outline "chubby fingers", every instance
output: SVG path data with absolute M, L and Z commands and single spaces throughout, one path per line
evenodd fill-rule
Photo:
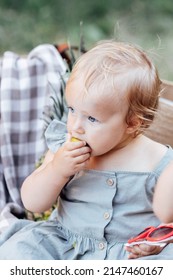
M 74 164 L 79 164 L 84 163 L 90 158 L 91 152 L 91 148 L 88 146 L 87 146 L 85 141 L 76 141 L 72 142 L 69 138 L 66 142 L 65 144 L 64 142 L 63 148 L 66 156 L 72 159 Z
M 129 256 L 128 257 L 129 259 L 133 259 L 146 256 L 150 255 L 159 254 L 162 250 L 163 248 L 159 246 L 143 244 L 138 244 L 140 245 L 135 245 L 132 247 L 128 247 L 128 245 L 125 249 L 129 252 Z
M 72 142 L 70 141 L 71 142 L 66 142 L 68 152 L 69 151 L 74 151 L 76 155 L 76 153 L 77 151 L 77 154 L 84 153 L 88 153 L 88 152 L 90 153 L 91 152 L 91 148 L 88 146 L 87 146 L 85 141 Z

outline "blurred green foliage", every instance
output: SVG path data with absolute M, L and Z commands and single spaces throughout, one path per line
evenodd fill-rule
M 161 77 L 166 79 L 173 80 L 173 61 L 172 56 L 173 34 L 173 0 L 86 0 L 10 0 L 0 0 L 0 52 L 2 56 L 4 51 L 9 50 L 22 54 L 26 53 L 39 44 L 48 43 L 53 44 L 68 41 L 72 44 L 79 45 L 80 22 L 83 21 L 83 32 L 86 48 L 90 47 L 98 40 L 114 37 L 118 40 L 127 41 L 133 43 L 138 44 L 150 52 L 153 59 L 158 67 Z

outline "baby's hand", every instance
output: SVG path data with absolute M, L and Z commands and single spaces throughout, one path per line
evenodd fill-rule
M 129 259 L 134 259 L 150 255 L 158 254 L 162 251 L 164 247 L 162 247 L 154 245 L 149 245 L 142 243 L 144 244 L 141 244 L 135 245 L 131 247 L 127 246 L 126 245 L 125 250 L 129 252 L 128 260 Z
M 56 169 L 56 173 L 57 172 L 62 175 L 61 176 L 65 178 L 69 178 L 77 172 L 81 170 L 85 169 L 89 159 L 90 158 L 91 148 L 87 146 L 85 141 L 76 141 L 74 142 L 69 139 L 64 144 L 56 153 L 53 160 L 53 165 Z

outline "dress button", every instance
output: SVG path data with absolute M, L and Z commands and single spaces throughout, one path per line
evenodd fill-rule
M 114 180 L 110 178 L 109 177 L 106 181 L 109 186 L 113 186 L 114 184 Z
M 103 250 L 105 248 L 105 244 L 102 242 L 100 242 L 98 247 L 99 247 L 100 250 Z
M 105 212 L 104 214 L 104 218 L 105 220 L 109 219 L 110 215 L 108 212 Z

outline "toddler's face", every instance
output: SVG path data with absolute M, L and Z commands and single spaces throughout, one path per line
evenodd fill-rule
M 81 89 L 83 88 L 82 83 L 78 81 L 79 82 L 74 82 L 69 86 L 67 87 L 66 94 L 66 98 L 69 110 L 68 118 L 67 123 L 67 127 L 68 133 L 70 133 L 72 137 L 75 137 L 85 141 L 92 151 L 90 156 L 98 156 L 104 154 L 113 149 L 117 149 L 123 145 L 123 144 L 129 136 L 127 133 L 127 128 L 126 117 L 128 110 L 128 106 L 127 101 L 123 100 L 116 100 L 111 97 L 109 93 L 97 95 L 92 89 L 90 93 L 83 93 Z

